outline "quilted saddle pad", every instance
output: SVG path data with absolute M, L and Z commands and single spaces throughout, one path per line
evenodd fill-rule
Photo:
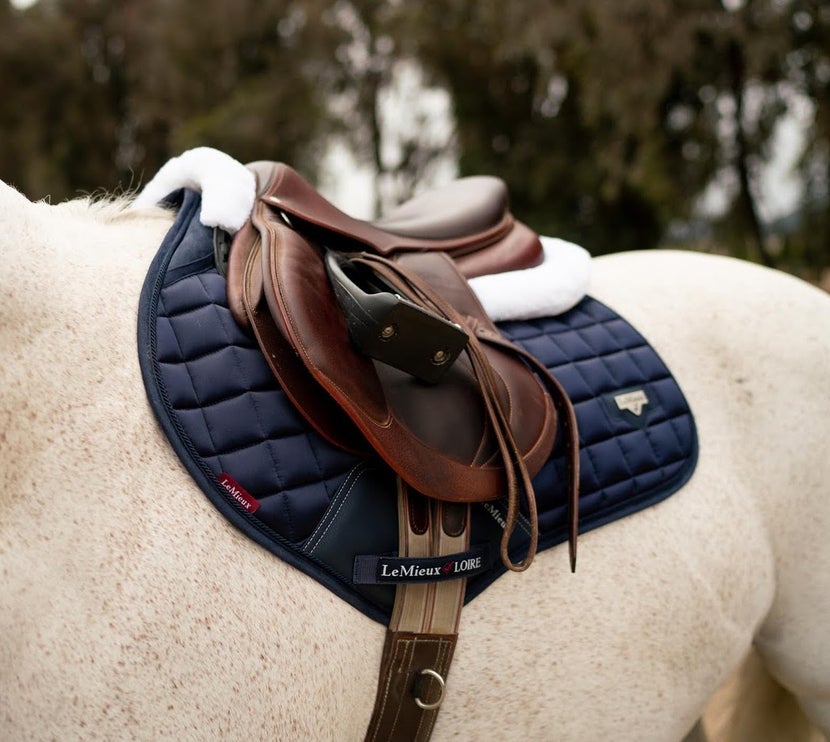
M 156 417 L 185 467 L 214 506 L 234 525 L 266 549 L 310 575 L 375 620 L 388 623 L 395 586 L 363 578 L 354 569 L 364 555 L 394 555 L 397 545 L 395 478 L 380 460 L 361 458 L 338 449 L 319 436 L 291 404 L 272 375 L 256 343 L 235 324 L 226 306 L 225 280 L 215 269 L 212 231 L 199 223 L 200 195 L 186 189 L 171 195 L 169 202 L 179 213 L 149 270 L 141 296 L 138 333 L 140 362 L 147 393 Z M 588 297 L 566 314 L 532 321 L 500 323 L 501 332 L 541 360 L 564 386 L 574 405 L 580 429 L 580 532 L 585 532 L 658 502 L 679 489 L 690 478 L 698 456 L 694 419 L 680 388 L 657 354 L 631 325 L 604 304 Z M 534 481 L 539 514 L 540 550 L 567 540 L 565 456 L 558 444 Z M 505 502 L 474 504 L 471 543 L 494 555 L 485 570 L 468 579 L 466 601 L 472 600 L 505 571 L 497 557 L 505 511 Z M 523 555 L 528 533 L 525 520 L 514 534 L 510 549 L 515 558 Z M 178 512 L 203 506 L 185 493 Z

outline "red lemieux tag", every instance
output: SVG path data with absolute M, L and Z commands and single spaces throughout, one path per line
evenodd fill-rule
M 260 506 L 260 502 L 249 493 L 232 477 L 228 474 L 223 472 L 219 476 L 219 481 L 228 492 L 230 496 L 240 504 L 248 513 L 253 514 Z

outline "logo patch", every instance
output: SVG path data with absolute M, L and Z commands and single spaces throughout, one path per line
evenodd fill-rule
M 624 421 L 631 426 L 638 428 L 645 428 L 652 413 L 657 407 L 656 403 L 649 397 L 646 387 L 623 389 L 603 395 L 603 399 L 606 410 L 611 418 Z
M 615 403 L 620 411 L 628 411 L 637 416 L 641 415 L 644 407 L 649 404 L 649 399 L 643 389 L 638 389 L 634 391 L 618 394 L 613 397 Z
M 252 514 L 256 512 L 260 506 L 260 502 L 249 493 L 234 479 L 228 473 L 222 472 L 219 477 L 219 481 L 229 494 L 247 513 Z

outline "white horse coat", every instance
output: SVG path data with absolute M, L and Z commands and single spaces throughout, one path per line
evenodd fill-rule
M 374 700 L 384 629 L 232 528 L 200 493 L 162 435 L 148 407 L 139 371 L 135 339 L 138 298 L 145 271 L 172 220 L 160 210 L 120 215 L 111 207 L 33 204 L 0 183 L 0 475 L 0 738 L 7 739 L 358 740 L 364 735 Z M 433 739 L 679 740 L 694 726 L 706 702 L 754 644 L 776 680 L 792 691 L 814 723 L 830 734 L 830 298 L 795 278 L 734 260 L 689 253 L 650 251 L 595 259 L 591 294 L 616 309 L 650 340 L 677 377 L 697 419 L 701 458 L 689 484 L 657 506 L 582 536 L 577 573 L 570 574 L 564 545 L 541 553 L 528 573 L 505 575 L 463 610 L 457 651 Z

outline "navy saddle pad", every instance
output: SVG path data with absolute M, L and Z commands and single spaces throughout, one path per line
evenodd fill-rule
M 271 373 L 255 341 L 235 324 L 226 306 L 225 280 L 215 269 L 212 231 L 199 223 L 200 195 L 185 189 L 170 196 L 170 203 L 179 213 L 150 268 L 141 296 L 138 337 L 141 368 L 151 406 L 178 456 L 210 501 L 229 521 L 262 546 L 307 573 L 375 620 L 388 623 L 395 587 L 389 584 L 366 584 L 354 575 L 357 557 L 394 555 L 397 545 L 395 478 L 382 462 L 345 453 L 321 438 L 292 406 Z M 501 332 L 540 359 L 561 382 L 574 403 L 580 431 L 580 533 L 655 504 L 681 487 L 692 474 L 698 453 L 694 420 L 680 389 L 659 356 L 630 324 L 602 303 L 588 297 L 564 315 L 530 321 L 500 323 Z M 534 481 L 539 514 L 540 551 L 566 540 L 566 469 L 559 442 Z M 471 543 L 491 554 L 487 569 L 468 579 L 466 601 L 473 599 L 505 571 L 497 555 L 504 520 L 505 502 L 473 504 Z M 526 519 L 510 541 L 514 559 L 523 556 L 528 536 Z M 199 502 L 185 500 L 180 507 L 199 508 Z

